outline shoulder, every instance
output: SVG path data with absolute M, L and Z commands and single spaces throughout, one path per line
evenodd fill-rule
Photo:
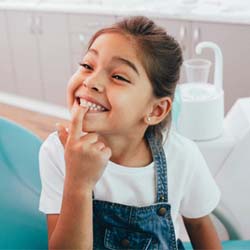
M 176 174 L 184 176 L 189 176 L 190 177 L 193 173 L 199 169 L 207 168 L 207 165 L 200 150 L 195 142 L 183 136 L 174 130 L 170 130 L 166 141 L 163 146 L 165 152 L 169 170 Z
M 43 147 L 47 147 L 54 144 L 61 145 L 61 143 L 59 139 L 57 131 L 53 131 L 55 132 L 50 133 L 46 139 L 44 140 L 42 145 Z
M 63 175 L 65 166 L 64 157 L 64 150 L 63 146 L 60 141 L 60 140 L 56 131 L 54 132 L 53 132 L 45 139 L 40 148 L 39 155 L 39 161 L 40 171 L 44 169 L 56 169 L 60 171 Z
M 62 197 L 63 193 L 63 188 L 65 175 L 65 171 L 64 150 L 62 145 L 57 134 L 57 132 L 53 132 L 48 136 L 42 144 L 40 149 L 39 156 L 39 168 L 40 176 L 42 187 L 41 191 L 40 198 L 39 210 L 47 214 L 58 214 L 60 213 Z
M 166 154 L 172 154 L 182 156 L 182 158 L 192 158 L 192 156 L 199 154 L 200 154 L 200 151 L 196 143 L 193 141 L 183 136 L 174 130 L 170 130 L 167 138 L 166 141 L 163 146 L 164 150 Z
M 46 151 L 47 153 L 49 152 L 60 153 L 62 151 L 63 153 L 63 146 L 60 141 L 60 140 L 56 131 L 48 135 L 48 136 L 43 142 L 40 148 L 40 153 Z

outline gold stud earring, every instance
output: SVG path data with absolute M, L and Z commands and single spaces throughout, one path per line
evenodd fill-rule
M 149 123 L 151 120 L 151 119 L 148 115 L 147 118 L 146 118 Z

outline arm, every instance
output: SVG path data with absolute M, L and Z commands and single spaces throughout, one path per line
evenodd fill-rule
M 215 229 L 211 220 L 208 216 L 204 216 L 204 217 L 192 219 L 183 217 L 183 220 L 189 236 L 194 249 L 214 249 L 218 250 L 222 249 L 222 247 L 219 239 Z
M 66 172 L 65 177 L 61 212 L 60 215 L 48 215 L 49 249 L 79 249 L 88 250 L 93 248 L 92 195 L 92 191 L 96 183 L 101 176 L 108 161 L 111 155 L 111 150 L 98 140 L 98 135 L 95 133 L 89 133 L 83 136 L 82 135 L 82 123 L 84 116 L 87 112 L 87 108 L 83 108 L 77 105 L 75 106 L 69 134 L 63 126 L 58 127 L 58 133 L 60 140 L 64 147 L 64 153 Z
M 49 243 L 49 249 L 83 249 L 85 250 L 92 249 L 93 236 L 92 213 L 92 192 L 72 192 L 73 189 L 65 182 L 64 194 L 63 196 L 62 207 L 60 215 L 48 215 L 48 221 Z

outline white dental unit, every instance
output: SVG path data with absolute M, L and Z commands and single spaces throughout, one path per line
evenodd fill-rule
M 221 200 L 218 207 L 215 212 L 216 217 L 212 217 L 216 225 L 219 235 L 222 240 L 233 239 L 250 239 L 250 200 L 249 196 L 250 188 L 250 97 L 246 98 L 238 99 L 224 118 L 224 97 L 222 73 L 223 67 L 223 61 L 222 54 L 219 47 L 215 44 L 210 42 L 202 42 L 196 46 L 196 52 L 200 54 L 204 48 L 209 48 L 214 50 L 215 56 L 215 67 L 214 84 L 207 83 L 207 78 L 210 64 L 206 60 L 196 59 L 187 60 L 184 64 L 187 70 L 188 83 L 179 84 L 178 97 L 179 107 L 175 110 L 178 110 L 178 120 L 176 120 L 176 128 L 178 132 L 195 141 L 199 147 L 221 191 Z M 194 63 L 194 67 L 188 68 L 190 63 Z

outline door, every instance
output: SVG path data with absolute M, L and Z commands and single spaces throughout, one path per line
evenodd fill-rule
M 56 13 L 37 13 L 36 17 L 38 25 L 38 33 L 39 47 L 41 67 L 41 73 L 44 89 L 45 101 L 59 105 L 66 106 L 66 90 L 67 84 L 71 74 L 70 69 L 70 52 L 68 35 L 68 31 L 67 18 L 66 14 Z
M 0 10 L 0 32 L 1 36 L 0 43 L 0 91 L 15 93 L 17 92 L 17 89 L 15 85 L 14 76 L 14 72 L 12 67 L 11 54 L 8 34 L 7 31 L 7 26 L 5 12 L 2 10 Z
M 89 14 L 83 13 L 78 15 L 74 14 L 69 15 L 69 31 L 71 50 L 71 72 L 74 73 L 79 66 L 79 63 L 85 53 L 89 41 L 96 31 L 104 27 L 109 26 L 115 22 L 115 16 L 110 15 Z
M 7 10 L 7 20 L 9 33 L 10 43 L 13 59 L 13 65 L 15 70 L 16 82 L 18 93 L 23 96 L 34 98 L 39 100 L 43 100 L 44 98 L 43 90 L 40 71 L 39 58 L 38 43 L 35 31 L 34 14 L 29 11 L 17 11 Z

